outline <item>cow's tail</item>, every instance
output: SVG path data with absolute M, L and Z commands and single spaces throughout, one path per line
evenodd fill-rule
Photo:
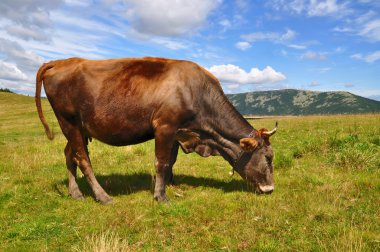
M 41 94 L 42 80 L 43 76 L 46 71 L 54 66 L 52 63 L 44 63 L 40 68 L 37 73 L 36 80 L 36 87 L 35 100 L 38 113 L 40 119 L 45 129 L 46 134 L 48 138 L 48 139 L 52 140 L 54 138 L 54 134 L 53 133 L 49 127 L 45 118 L 42 111 L 41 100 Z

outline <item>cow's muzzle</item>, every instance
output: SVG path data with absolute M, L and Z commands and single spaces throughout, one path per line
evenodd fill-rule
M 274 190 L 274 185 L 258 185 L 257 188 L 256 192 L 262 194 L 271 194 Z

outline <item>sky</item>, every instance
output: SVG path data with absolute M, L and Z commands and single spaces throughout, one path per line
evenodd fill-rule
M 275 90 L 289 88 L 320 91 L 346 91 L 362 96 L 380 100 L 380 0 L 374 0 L 236 0 L 21 0 L 0 0 L 0 88 L 8 88 L 18 93 L 34 95 L 35 89 L 35 76 L 38 69 L 44 62 L 71 57 L 80 57 L 94 59 L 152 56 L 190 60 L 206 68 L 219 79 L 226 93 L 236 93 L 265 90 Z

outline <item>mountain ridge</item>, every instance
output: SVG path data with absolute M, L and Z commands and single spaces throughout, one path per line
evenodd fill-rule
M 227 94 L 228 98 L 241 114 L 246 115 L 304 115 L 327 114 L 352 114 L 375 113 L 380 113 L 380 101 L 373 100 L 359 96 L 353 94 L 345 91 L 330 91 L 326 92 L 302 90 L 290 89 L 282 89 L 284 90 L 261 91 L 233 94 Z

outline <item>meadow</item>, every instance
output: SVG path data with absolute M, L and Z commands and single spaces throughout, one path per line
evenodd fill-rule
M 119 147 L 108 146 L 95 140 L 88 146 L 95 174 L 106 191 L 112 196 L 114 201 L 112 205 L 104 206 L 94 201 L 89 187 L 84 178 L 79 176 L 79 185 L 85 195 L 85 200 L 77 201 L 69 198 L 67 188 L 67 173 L 63 151 L 66 141 L 61 132 L 47 100 L 43 100 L 44 113 L 56 136 L 52 142 L 48 140 L 37 115 L 33 97 L 4 93 L 0 93 L 0 251 L 380 251 L 380 114 L 294 117 L 280 117 L 249 121 L 257 128 L 272 128 L 275 121 L 279 121 L 279 130 L 271 140 L 275 155 L 275 191 L 270 195 L 257 195 L 249 192 L 246 185 L 238 175 L 229 176 L 230 166 L 220 157 L 201 158 L 195 154 L 185 155 L 181 150 L 174 170 L 176 185 L 167 188 L 171 204 L 158 204 L 152 198 L 152 178 L 154 174 L 154 145 L 152 141 L 133 146 Z

